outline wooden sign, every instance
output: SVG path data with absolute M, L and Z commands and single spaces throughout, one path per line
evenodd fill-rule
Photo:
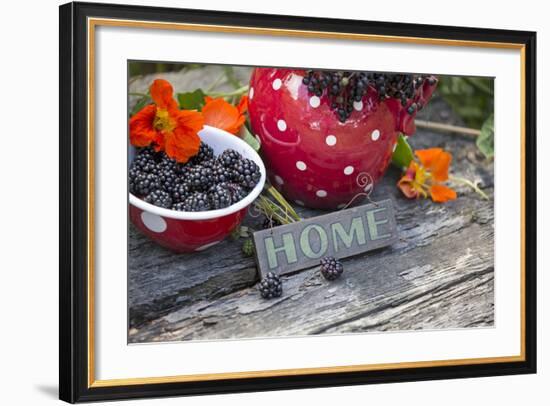
M 262 276 L 271 271 L 282 274 L 313 267 L 319 265 L 320 259 L 326 256 L 333 256 L 340 259 L 384 247 L 392 244 L 398 239 L 392 200 L 385 200 L 377 202 L 307 219 L 294 223 L 256 232 L 253 234 L 257 264 Z

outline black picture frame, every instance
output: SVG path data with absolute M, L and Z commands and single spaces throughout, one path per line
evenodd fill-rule
M 59 396 L 63 401 L 74 402 L 153 397 L 242 392 L 442 379 L 536 373 L 536 32 L 332 19 L 135 6 L 85 3 L 70 3 L 60 6 L 59 48 L 60 52 L 60 226 L 60 269 L 59 273 L 60 357 Z M 95 387 L 90 384 L 88 374 L 88 315 L 87 311 L 89 288 L 86 273 L 88 262 L 88 219 L 87 212 L 90 201 L 87 185 L 87 126 L 88 122 L 87 97 L 87 17 L 96 17 L 151 21 L 300 30 L 306 31 L 341 32 L 356 34 L 385 35 L 421 38 L 520 44 L 525 54 L 524 114 L 525 146 L 524 225 L 525 229 L 524 282 L 524 359 L 519 361 L 481 364 L 421 367 L 355 372 L 347 372 L 232 379 L 191 382 L 158 383 Z

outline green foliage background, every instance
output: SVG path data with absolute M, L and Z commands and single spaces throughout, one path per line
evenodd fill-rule
M 442 97 L 451 107 L 455 113 L 461 117 L 467 127 L 481 129 L 481 135 L 477 138 L 476 143 L 481 152 L 488 158 L 494 156 L 494 78 L 488 78 L 457 76 L 440 76 L 436 94 Z

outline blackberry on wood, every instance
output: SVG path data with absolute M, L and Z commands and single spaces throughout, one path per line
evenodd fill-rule
M 329 256 L 321 259 L 321 272 L 325 279 L 332 281 L 340 277 L 343 272 L 343 266 L 341 262 L 333 257 Z
M 279 297 L 281 296 L 283 291 L 282 282 L 278 275 L 272 272 L 268 272 L 265 278 L 261 280 L 260 285 L 259 283 L 259 288 L 261 295 L 264 299 L 269 299 Z
M 146 202 L 154 205 L 159 207 L 168 208 L 172 207 L 172 199 L 169 193 L 165 191 L 157 189 L 147 195 L 144 199 Z

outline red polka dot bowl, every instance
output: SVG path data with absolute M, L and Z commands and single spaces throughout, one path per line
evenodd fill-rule
M 253 190 L 242 200 L 226 208 L 222 209 L 198 212 L 183 212 L 162 208 L 150 204 L 130 193 L 129 198 L 129 215 L 132 222 L 141 232 L 159 244 L 176 252 L 187 252 L 202 251 L 219 243 L 230 234 L 236 227 L 240 225 L 246 215 L 248 207 L 258 196 L 262 191 L 266 178 L 266 170 L 261 158 L 251 147 L 237 136 L 216 128 L 205 126 L 199 134 L 202 140 L 213 148 L 215 155 L 220 155 L 225 149 L 234 149 L 244 157 L 253 160 L 259 167 L 262 174 L 260 180 Z M 134 154 L 132 147 L 129 156 L 131 161 Z
M 341 123 L 332 109 L 326 93 L 319 97 L 311 94 L 302 82 L 305 70 L 278 68 L 256 68 L 251 74 L 249 94 L 249 114 L 252 130 L 261 144 L 261 153 L 267 168 L 270 182 L 288 199 L 300 205 L 323 209 L 335 209 L 343 207 L 352 201 L 357 203 L 369 193 L 388 167 L 400 132 L 410 135 L 415 132 L 414 119 L 416 112 L 410 115 L 407 110 L 413 100 L 403 107 L 397 99 L 390 99 L 380 102 L 377 91 L 370 87 L 362 100 L 353 103 L 354 110 L 345 122 Z M 435 83 L 427 81 L 415 92 L 414 102 L 425 106 L 435 88 Z

